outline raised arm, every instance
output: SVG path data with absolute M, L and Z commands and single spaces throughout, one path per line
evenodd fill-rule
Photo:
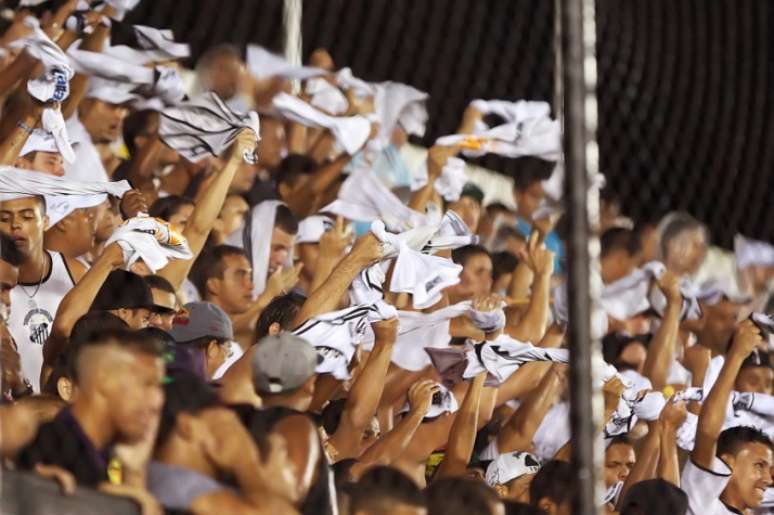
M 217 174 L 207 188 L 202 188 L 195 200 L 195 207 L 183 233 L 193 254 L 192 259 L 173 261 L 160 271 L 159 275 L 165 278 L 177 289 L 181 286 L 202 249 L 223 205 L 232 181 L 245 152 L 252 152 L 256 145 L 256 136 L 252 130 L 245 129 L 238 136 L 231 148 L 227 163 Z
M 625 498 L 626 493 L 633 484 L 644 480 L 654 478 L 659 460 L 660 438 L 659 422 L 653 422 L 648 424 L 649 432 L 639 443 L 636 454 L 636 461 L 630 472 L 618 497 L 619 502 Z
M 347 290 L 355 278 L 363 269 L 372 264 L 382 257 L 383 251 L 381 242 L 372 234 L 368 233 L 359 239 L 355 244 L 351 252 L 346 256 L 322 285 L 309 296 L 296 316 L 293 325 L 297 327 L 308 319 L 318 315 L 336 310 L 340 299 Z
M 341 259 L 346 247 L 352 242 L 352 234 L 351 227 L 345 227 L 342 217 L 337 217 L 335 226 L 322 235 L 319 244 L 319 252 L 316 264 L 315 272 L 309 292 L 314 292 L 325 282 Z
M 375 336 L 374 346 L 363 369 L 355 381 L 351 389 L 344 408 L 339 425 L 336 431 L 330 438 L 330 442 L 338 450 L 340 460 L 359 456 L 361 448 L 362 435 L 369 422 L 376 413 L 383 391 L 387 372 L 390 362 L 399 324 L 398 318 L 372 323 Z
M 427 171 L 428 179 L 427 184 L 412 194 L 411 198 L 409 202 L 409 207 L 419 212 L 424 212 L 428 203 L 432 200 L 435 195 L 434 183 L 440 177 L 442 170 L 449 158 L 455 155 L 458 151 L 458 147 L 453 147 L 434 145 L 428 151 L 426 159 L 427 161 Z
M 554 254 L 538 241 L 538 231 L 533 231 L 528 244 L 528 257 L 527 262 L 534 275 L 529 305 L 524 316 L 515 326 L 506 326 L 505 332 L 517 340 L 529 342 L 539 342 L 545 333 L 548 320 L 551 278 L 553 271 Z
M 99 290 L 111 272 L 123 266 L 124 262 L 123 252 L 118 243 L 111 243 L 103 252 L 77 284 L 64 296 L 58 308 L 53 324 L 51 335 L 43 347 L 44 364 L 52 365 L 63 348 L 71 332 L 73 327 L 80 317 L 87 313 Z
M 687 414 L 686 406 L 683 401 L 675 403 L 670 399 L 661 414 L 659 420 L 660 442 L 660 455 L 657 472 L 657 477 L 680 487 L 680 469 L 676 439 L 676 433 L 686 420 Z
M 560 390 L 566 369 L 565 365 L 553 364 L 537 386 L 529 395 L 524 402 L 501 429 L 497 437 L 497 447 L 500 454 L 514 451 L 528 451 L 531 447 L 533 437 L 556 398 Z
M 472 454 L 478 428 L 478 422 L 482 391 L 487 374 L 483 371 L 474 378 L 456 415 L 450 434 L 445 457 L 438 470 L 435 477 L 441 479 L 446 477 L 461 476 L 465 474 Z
M 428 411 L 432 402 L 432 396 L 439 388 L 433 380 L 423 380 L 412 385 L 408 393 L 410 410 L 391 431 L 372 444 L 360 457 L 357 464 L 353 466 L 352 473 L 356 477 L 369 466 L 376 465 L 389 465 L 399 458 L 407 448 Z
M 716 454 L 716 445 L 725 419 L 726 411 L 736 377 L 744 360 L 756 346 L 762 343 L 760 332 L 753 322 L 746 320 L 738 324 L 730 351 L 726 356 L 718 378 L 702 405 L 698 419 L 695 443 L 691 458 L 695 464 L 708 470 L 712 470 L 712 464 Z
M 680 290 L 678 277 L 667 270 L 657 284 L 667 298 L 667 306 L 660 326 L 650 343 L 644 367 L 644 375 L 650 379 L 654 390 L 661 390 L 665 386 L 674 352 L 679 330 L 679 321 L 682 304 L 682 295 Z
M 345 153 L 332 161 L 321 165 L 316 169 L 309 180 L 301 183 L 288 195 L 287 204 L 296 215 L 302 217 L 310 215 L 316 212 L 321 206 L 321 201 L 324 197 L 326 192 L 341 176 L 343 170 L 351 160 L 351 156 Z

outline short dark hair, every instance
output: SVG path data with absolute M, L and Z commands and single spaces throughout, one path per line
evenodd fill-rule
M 349 491 L 351 512 L 364 511 L 372 515 L 388 515 L 393 512 L 394 504 L 402 504 L 420 507 L 425 507 L 425 499 L 416 484 L 406 475 L 393 467 L 385 466 L 377 466 L 368 470 Z
M 242 52 L 234 44 L 223 43 L 211 47 L 204 52 L 199 58 L 196 63 L 196 72 L 209 68 L 216 59 L 223 57 L 231 57 L 242 60 Z
M 161 357 L 165 350 L 157 339 L 144 337 L 138 332 L 125 329 L 111 329 L 113 328 L 89 333 L 79 340 L 71 341 L 72 351 L 71 359 L 72 367 L 71 371 L 73 381 L 77 383 L 79 378 L 80 359 L 84 351 L 93 348 L 105 346 L 110 344 L 117 343 L 123 348 L 127 348 L 136 351 L 154 356 Z
M 622 435 L 617 435 L 609 439 L 609 442 L 607 446 L 608 449 L 614 445 L 623 445 L 632 446 L 631 442 L 626 434 L 620 434 Z
M 571 464 L 567 462 L 556 460 L 552 460 L 543 464 L 540 469 L 532 480 L 529 490 L 530 502 L 533 506 L 537 506 L 541 499 L 547 498 L 560 505 L 566 502 L 571 502 L 575 493 L 575 473 Z
M 276 297 L 271 301 L 261 313 L 256 326 L 256 342 L 269 334 L 269 328 L 274 323 L 278 323 L 282 330 L 289 330 L 293 329 L 292 324 L 295 317 L 306 299 L 306 297 L 296 292 L 289 292 L 291 293 Z
M 92 339 L 98 334 L 106 330 L 129 330 L 128 325 L 119 317 L 107 311 L 91 311 L 80 317 L 73 326 L 70 335 L 69 340 L 71 344 L 75 344 Z
M 519 263 L 518 258 L 510 252 L 506 251 L 502 251 L 491 254 L 491 256 L 493 267 L 492 276 L 495 281 L 505 274 L 512 273 Z
M 758 367 L 773 368 L 771 360 L 768 352 L 762 351 L 759 349 L 754 349 L 751 353 L 743 362 L 741 366 L 740 370 L 745 368 Z
M 288 207 L 283 204 L 281 204 L 276 207 L 274 226 L 279 228 L 286 233 L 291 234 L 297 234 L 299 225 L 298 220 Z
M 194 205 L 193 200 L 187 197 L 178 195 L 170 195 L 170 196 L 159 198 L 150 206 L 148 214 L 153 217 L 159 218 L 168 221 L 172 218 L 171 217 L 178 213 L 183 206 L 188 205 Z
M 452 250 L 452 261 L 457 264 L 461 265 L 464 267 L 469 259 L 477 255 L 485 255 L 490 256 L 488 250 L 484 247 L 480 245 L 467 245 L 462 247 Z
M 297 154 L 293 153 L 284 158 L 277 167 L 275 175 L 277 184 L 286 184 L 292 187 L 296 184 L 299 178 L 303 176 L 312 174 L 317 166 L 317 163 L 309 157 L 303 154 Z
M 182 412 L 195 414 L 205 409 L 222 405 L 221 404 L 216 391 L 202 379 L 195 374 L 182 370 L 175 373 L 164 386 L 165 400 L 161 415 L 156 443 L 157 449 L 166 443 L 176 424 L 177 415 Z
M 491 504 L 500 502 L 495 492 L 484 483 L 466 478 L 445 478 L 433 482 L 426 491 L 428 501 L 429 515 L 491 515 Z
M 134 139 L 140 135 L 150 136 L 154 135 L 149 132 L 151 126 L 158 123 L 158 112 L 151 109 L 143 109 L 129 114 L 124 120 L 122 132 L 123 136 L 123 140 L 132 159 L 136 157 L 137 148 Z
M 0 233 L 0 259 L 15 267 L 20 266 L 24 259 L 24 257 L 10 236 L 4 233 Z
M 510 209 L 504 204 L 500 202 L 492 202 L 486 206 L 485 210 L 487 214 L 499 213 L 506 212 L 510 212 Z
M 202 253 L 193 265 L 190 278 L 203 300 L 207 299 L 207 290 L 206 283 L 211 278 L 223 278 L 225 258 L 231 256 L 242 256 L 247 258 L 247 255 L 243 249 L 229 245 L 218 245 Z
M 774 448 L 770 439 L 764 432 L 757 428 L 746 426 L 735 426 L 722 431 L 718 437 L 716 454 L 719 458 L 724 454 L 736 455 L 740 451 L 742 446 L 749 443 L 759 443 L 767 446 L 770 448 Z
M 169 281 L 165 278 L 161 276 L 157 275 L 151 275 L 143 277 L 149 287 L 149 288 L 159 290 L 176 295 L 175 289 Z
M 600 239 L 601 251 L 601 257 L 605 257 L 611 253 L 618 250 L 622 250 L 630 255 L 634 255 L 640 252 L 641 248 L 641 241 L 632 230 L 624 228 L 615 227 L 607 230 L 602 235 Z
M 472 182 L 468 182 L 463 188 L 460 195 L 460 198 L 464 197 L 468 197 L 472 199 L 482 206 L 485 195 L 483 190 L 478 186 Z

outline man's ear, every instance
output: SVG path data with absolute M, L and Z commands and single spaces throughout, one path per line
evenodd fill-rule
M 213 339 L 208 342 L 208 343 L 205 349 L 205 352 L 207 359 L 214 358 L 221 352 L 221 346 L 217 340 Z
M 206 292 L 212 295 L 219 295 L 221 291 L 221 280 L 215 277 L 212 277 L 207 280 L 205 284 L 206 288 Z
M 537 504 L 539 509 L 540 509 L 547 515 L 552 515 L 556 514 L 557 510 L 557 506 L 551 499 L 544 497 L 539 500 Z
M 287 199 L 290 195 L 292 191 L 292 188 L 286 183 L 282 183 L 278 184 L 277 190 L 279 194 L 282 199 Z
M 504 485 L 498 484 L 496 485 L 495 485 L 494 489 L 499 497 L 502 498 L 506 498 L 508 492 L 507 488 Z
M 189 413 L 182 411 L 177 414 L 175 422 L 175 430 L 182 438 L 189 441 L 193 439 L 195 432 L 195 420 Z
M 268 331 L 268 335 L 270 336 L 274 336 L 279 334 L 282 330 L 281 326 L 278 322 L 274 322 L 269 326 Z
M 731 454 L 727 453 L 722 454 L 718 457 L 733 471 L 735 466 L 735 456 Z
M 64 377 L 60 377 L 57 381 L 56 388 L 57 386 L 57 392 L 59 395 L 65 402 L 70 403 L 73 397 L 73 391 L 74 387 L 70 379 Z

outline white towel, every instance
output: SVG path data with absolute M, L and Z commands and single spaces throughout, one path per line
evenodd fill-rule
M 374 98 L 374 108 L 379 124 L 379 132 L 376 139 L 386 143 L 390 141 L 394 129 L 399 126 L 408 134 L 423 137 L 425 133 L 428 117 L 426 103 L 429 98 L 428 94 L 405 84 L 388 81 L 374 85 L 376 92 Z
M 63 116 L 59 104 L 53 108 L 50 107 L 43 110 L 41 116 L 41 124 L 42 128 L 53 136 L 57 149 L 62 156 L 66 163 L 73 163 L 75 160 L 75 153 L 72 147 Z
M 134 91 L 138 85 L 128 82 L 123 82 L 106 79 L 99 77 L 91 77 L 89 80 L 89 86 L 86 94 L 86 98 L 97 99 L 107 103 L 116 105 L 120 104 L 124 104 L 138 99 L 140 97 Z
M 92 194 L 90 195 L 57 195 L 45 196 L 46 210 L 46 214 L 49 220 L 49 227 L 53 227 L 60 221 L 77 209 L 82 208 L 90 208 L 102 204 L 107 198 L 107 194 Z
M 542 118 L 550 116 L 551 108 L 549 102 L 518 100 L 520 101 L 490 100 L 477 99 L 472 101 L 470 105 L 476 109 L 484 115 L 490 114 L 494 114 L 499 116 L 507 122 L 516 122 L 531 118 Z
M 330 116 L 322 112 L 300 99 L 283 92 L 275 96 L 272 101 L 273 107 L 285 118 L 308 127 L 329 129 L 334 136 L 337 142 L 348 154 L 352 155 L 362 148 L 368 139 L 371 131 L 371 124 L 368 119 L 362 116 L 338 117 Z
M 316 369 L 317 373 L 331 373 L 336 379 L 345 380 L 350 378 L 348 366 L 354 355 L 357 347 L 363 339 L 368 323 L 369 312 L 374 310 L 374 306 L 358 305 L 341 310 L 320 315 L 310 319 L 292 332 L 296 335 L 302 337 L 317 349 L 320 360 Z
M 154 77 L 154 69 L 135 64 L 101 53 L 83 50 L 76 46 L 69 49 L 67 54 L 74 70 L 80 74 L 99 77 L 115 81 L 140 85 L 153 83 Z
M 662 317 L 667 304 L 666 299 L 654 281 L 660 278 L 665 273 L 666 269 L 662 262 L 652 261 L 623 278 L 604 287 L 600 301 L 602 308 L 613 317 L 619 320 L 625 320 L 652 308 Z M 680 290 L 683 297 L 683 304 L 681 310 L 681 319 L 689 319 L 693 320 L 701 318 L 701 310 L 698 303 L 699 290 L 688 279 L 682 278 L 680 282 Z
M 399 231 L 404 231 L 410 228 L 428 224 L 427 216 L 408 207 L 393 193 L 382 184 L 372 173 L 368 162 L 360 163 L 344 182 L 339 190 L 337 199 L 319 211 L 339 215 L 350 220 L 369 222 L 381 219 L 390 230 Z
M 111 25 L 111 43 L 116 44 L 122 43 L 151 54 L 154 61 L 163 61 L 188 58 L 191 54 L 189 44 L 176 42 L 172 30 L 162 29 L 141 25 L 132 25 L 125 23 L 113 21 Z
M 298 79 L 302 80 L 328 74 L 326 70 L 320 68 L 305 66 L 300 66 L 292 64 L 282 57 L 269 52 L 265 48 L 255 45 L 248 45 L 246 53 L 246 61 L 249 72 L 256 78 L 261 79 L 273 77 L 281 77 L 291 79 Z
M 569 359 L 569 351 L 565 349 L 552 349 L 536 347 L 529 343 L 520 342 L 507 335 L 501 335 L 494 340 L 477 345 L 475 349 L 467 351 L 468 366 L 463 374 L 464 379 L 473 377 L 484 370 L 488 372 L 487 384 L 500 385 L 525 363 L 536 361 L 549 361 L 561 363 L 567 363 Z
M 72 70 L 69 64 L 69 60 L 67 56 L 57 44 L 50 39 L 42 29 L 38 20 L 30 15 L 24 20 L 24 24 L 32 31 L 29 35 L 12 42 L 9 47 L 23 49 L 30 55 L 41 62 L 45 70 L 59 69 L 69 73 L 68 81 L 72 76 Z
M 105 193 L 121 198 L 131 187 L 127 181 L 108 182 L 94 181 L 76 181 L 64 178 L 56 177 L 46 174 L 4 166 L 0 166 L 0 201 L 33 196 L 46 196 L 100 194 Z
M 741 291 L 733 278 L 727 277 L 716 279 L 711 279 L 702 283 L 698 290 L 697 298 L 706 305 L 717 305 L 721 300 L 727 299 L 734 303 L 745 304 L 752 300 L 751 296 Z
M 123 250 L 125 266 L 128 271 L 135 262 L 141 259 L 154 273 L 166 266 L 170 259 L 191 259 L 193 256 L 184 237 L 175 231 L 168 222 L 145 215 L 141 215 L 126 221 L 115 230 L 105 245 L 117 242 Z
M 737 267 L 740 271 L 750 266 L 755 266 L 774 267 L 774 246 L 767 242 L 749 239 L 737 233 L 734 239 L 734 245 Z
M 140 0 L 105 0 L 105 4 L 112 6 L 116 12 L 113 18 L 119 21 L 123 19 L 127 12 L 132 10 L 139 4 Z
M 450 157 L 442 169 L 441 174 L 436 180 L 434 184 L 434 189 L 448 202 L 456 202 L 460 197 L 462 191 L 465 185 L 468 181 L 468 177 L 465 169 L 466 164 L 464 160 L 456 157 Z M 416 191 L 427 184 L 427 165 L 425 161 L 420 169 L 422 170 L 412 183 L 412 191 Z M 424 175 L 424 179 L 422 181 L 422 175 Z
M 442 384 L 438 384 L 439 390 L 438 395 L 434 395 L 429 409 L 424 418 L 425 419 L 433 419 L 446 413 L 453 413 L 459 410 L 459 406 L 457 400 L 451 391 Z M 400 409 L 399 413 L 405 413 L 410 410 L 410 406 L 408 402 Z
M 247 114 L 235 113 L 212 91 L 198 97 L 173 107 L 168 108 L 161 112 L 159 131 L 159 135 L 165 143 L 176 150 L 188 160 L 196 162 L 209 155 L 219 156 L 232 144 L 242 130 L 250 129 L 255 133 L 256 141 L 260 139 L 260 131 L 258 115 L 253 111 Z M 242 157 L 249 163 L 254 164 L 256 159 L 254 154 L 246 154 Z
M 312 78 L 307 81 L 305 90 L 307 94 L 311 96 L 310 101 L 311 105 L 331 115 L 338 116 L 346 113 L 349 108 L 349 101 L 342 91 L 335 85 L 330 83 L 324 78 Z
M 334 227 L 335 223 L 330 217 L 323 215 L 312 215 L 301 220 L 295 242 L 296 244 L 309 243 L 319 243 L 323 234 Z
M 264 291 L 268 277 L 268 271 L 272 239 L 277 207 L 285 204 L 280 201 L 274 200 L 268 200 L 260 203 L 252 208 L 250 216 L 243 231 L 244 248 L 247 252 L 250 259 L 253 271 L 253 294 L 255 298 Z M 287 260 L 284 266 L 292 266 L 293 253 L 289 251 Z
M 375 95 L 377 90 L 377 85 L 372 83 L 367 82 L 354 76 L 351 69 L 348 66 L 339 70 L 336 74 L 336 82 L 343 88 L 352 91 L 358 98 L 367 98 Z
M 472 308 L 468 311 L 467 315 L 472 321 L 475 326 L 486 333 L 490 333 L 504 328 L 506 323 L 506 318 L 504 310 L 501 307 L 493 311 L 486 312 L 478 311 Z

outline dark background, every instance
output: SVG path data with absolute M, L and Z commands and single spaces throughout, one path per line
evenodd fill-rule
M 736 232 L 774 242 L 774 162 L 774 102 L 772 98 L 774 42 L 768 30 L 774 9 L 770 0 L 597 0 L 601 168 L 608 178 L 606 193 L 619 197 L 625 213 L 637 219 L 659 216 L 672 209 L 685 209 L 710 225 L 716 243 L 729 247 Z M 355 75 L 371 81 L 397 80 L 430 92 L 430 122 L 424 144 L 429 144 L 438 136 L 454 132 L 465 107 L 474 98 L 552 100 L 554 76 L 553 29 L 553 0 L 304 0 L 303 21 L 304 56 L 320 46 L 329 49 L 338 67 L 351 66 Z M 282 45 L 282 0 L 143 0 L 127 21 L 174 29 L 178 39 L 190 42 L 195 56 L 211 45 L 226 41 L 241 46 L 252 41 L 279 52 Z M 529 160 L 509 160 L 488 156 L 479 163 L 507 175 L 543 173 L 551 169 Z

